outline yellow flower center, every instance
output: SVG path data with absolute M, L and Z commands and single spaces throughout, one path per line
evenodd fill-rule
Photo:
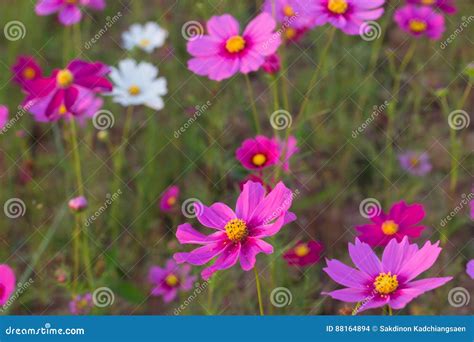
M 248 230 L 246 224 L 243 220 L 239 219 L 231 219 L 225 226 L 225 230 L 228 237 L 231 241 L 235 242 L 239 242 L 245 239 L 248 235 Z
M 297 256 L 299 257 L 303 257 L 309 254 L 310 250 L 307 244 L 303 243 L 295 247 L 294 251 Z
M 419 159 L 416 157 L 414 157 L 410 159 L 410 164 L 413 168 L 414 167 L 418 166 L 419 162 Z
M 61 104 L 58 111 L 59 115 L 63 115 L 67 113 L 67 109 L 65 105 L 63 104 Z
M 169 206 L 173 206 L 176 202 L 177 200 L 175 196 L 172 196 L 167 199 L 167 203 Z
M 29 80 L 33 79 L 36 75 L 36 73 L 34 69 L 30 67 L 28 67 L 23 70 L 22 74 L 25 79 Z
M 430 5 L 434 4 L 436 0 L 423 0 L 420 2 L 424 5 Z
M 397 279 L 397 275 L 392 275 L 391 272 L 387 272 L 389 273 L 381 273 L 376 277 L 374 282 L 373 284 L 377 292 L 382 295 L 387 295 L 394 292 L 398 287 L 399 284 Z
M 389 235 L 391 235 L 395 234 L 398 230 L 399 226 L 392 220 L 387 220 L 382 224 L 382 228 L 381 228 L 384 234 Z
M 426 22 L 422 20 L 412 19 L 414 20 L 410 20 L 409 25 L 410 30 L 413 32 L 418 33 L 422 32 L 426 30 L 427 26 Z
M 73 82 L 74 81 L 74 77 L 72 73 L 68 69 L 64 69 L 59 71 L 56 77 L 56 79 L 58 86 L 62 88 L 66 88 L 70 86 Z
M 139 94 L 140 94 L 141 90 L 140 87 L 136 86 L 137 85 L 133 85 L 129 87 L 128 91 L 130 95 L 135 96 Z
M 348 7 L 346 0 L 329 0 L 328 5 L 328 9 L 332 12 L 336 14 L 343 14 L 347 11 Z
M 285 5 L 283 8 L 283 14 L 288 17 L 291 17 L 295 15 L 294 9 L 289 5 Z
M 76 302 L 77 309 L 78 308 L 80 310 L 86 309 L 89 305 L 89 303 L 86 298 L 83 298 Z
M 296 29 L 290 27 L 286 29 L 284 33 L 285 33 L 285 37 L 289 40 L 293 39 L 296 35 L 297 33 Z
M 231 53 L 237 53 L 241 51 L 245 48 L 246 43 L 242 36 L 238 35 L 236 35 L 231 37 L 226 41 L 226 45 L 225 46 L 227 51 Z
M 173 287 L 177 285 L 179 281 L 177 276 L 171 273 L 172 274 L 167 275 L 165 279 L 165 282 L 168 286 Z
M 256 166 L 262 166 L 267 160 L 266 156 L 264 154 L 260 153 L 256 154 L 255 154 L 252 159 L 252 163 Z
M 141 41 L 140 39 L 139 45 L 142 47 L 146 47 L 150 44 L 150 40 L 148 39 L 142 39 Z

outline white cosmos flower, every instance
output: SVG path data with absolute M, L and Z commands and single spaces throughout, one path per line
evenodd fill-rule
M 167 83 L 165 78 L 161 77 L 157 78 L 158 74 L 158 68 L 147 62 L 141 62 L 137 64 L 136 60 L 126 59 L 119 62 L 118 68 L 112 67 L 110 77 L 114 83 L 114 87 L 110 95 L 113 96 L 113 101 L 123 106 L 129 106 L 144 105 L 159 111 L 165 106 L 161 96 L 167 94 Z
M 128 31 L 125 31 L 122 35 L 123 42 L 125 49 L 130 50 L 136 47 L 140 48 L 148 53 L 150 53 L 156 48 L 163 46 L 166 38 L 169 33 L 154 22 L 148 22 L 144 25 L 138 24 L 134 24 L 130 27 Z

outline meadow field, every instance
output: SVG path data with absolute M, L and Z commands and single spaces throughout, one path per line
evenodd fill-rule
M 201 0 L 0 0 L 0 242 L 0 303 L 3 314 L 41 315 L 473 315 L 474 254 L 474 95 L 474 3 L 470 0 Z

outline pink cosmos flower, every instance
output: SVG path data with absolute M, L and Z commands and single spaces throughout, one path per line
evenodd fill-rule
M 466 272 L 472 280 L 473 278 L 474 280 L 474 259 L 471 259 L 466 265 Z
M 412 151 L 408 151 L 401 154 L 398 157 L 401 167 L 409 173 L 418 176 L 423 176 L 427 174 L 431 171 L 432 167 L 430 162 L 429 155 L 425 152 L 420 153 Z
M 7 107 L 3 105 L 0 105 L 0 131 L 4 129 L 8 122 L 9 116 L 9 111 Z
M 312 240 L 307 242 L 300 241 L 293 247 L 286 252 L 283 257 L 289 265 L 294 265 L 302 267 L 310 265 L 316 263 L 320 260 L 320 255 L 324 247 L 317 241 Z
M 283 140 L 278 140 L 280 154 L 286 154 L 283 158 L 283 169 L 285 172 L 289 172 L 290 168 L 289 167 L 289 163 L 290 159 L 293 155 L 299 151 L 299 149 L 297 146 L 297 139 L 293 136 L 289 136 L 286 144 Z
M 178 186 L 171 186 L 166 190 L 161 198 L 160 203 L 160 209 L 164 212 L 168 212 L 172 211 L 175 207 L 178 199 L 179 198 L 180 190 Z
M 228 78 L 239 72 L 246 74 L 259 69 L 264 62 L 265 57 L 275 53 L 281 42 L 280 36 L 273 32 L 276 25 L 275 20 L 267 13 L 262 13 L 255 18 L 250 22 L 241 34 L 239 24 L 234 17 L 228 14 L 212 17 L 207 23 L 207 35 L 198 37 L 188 42 L 187 47 L 188 52 L 194 57 L 188 63 L 188 69 L 199 75 L 208 77 L 212 80 L 220 81 Z
M 276 53 L 265 57 L 265 60 L 263 64 L 262 63 L 262 68 L 265 72 L 269 74 L 273 74 L 277 73 L 280 69 L 281 67 L 281 63 L 280 58 Z
M 349 35 L 356 35 L 361 34 L 364 23 L 367 21 L 371 21 L 376 20 L 381 17 L 384 12 L 383 6 L 386 0 L 315 0 L 316 4 L 315 17 L 314 22 L 316 26 L 320 26 L 329 23 Z
M 192 288 L 196 278 L 195 276 L 190 276 L 189 273 L 192 268 L 188 265 L 179 266 L 172 260 L 168 260 L 166 263 L 165 268 L 161 268 L 156 266 L 150 268 L 149 275 L 149 280 L 154 286 L 151 292 L 152 296 L 162 296 L 164 301 L 167 303 L 175 299 L 179 291 L 188 291 Z
M 443 33 L 445 30 L 445 20 L 443 16 L 435 12 L 431 7 L 425 6 L 420 7 L 411 5 L 407 5 L 396 10 L 394 15 L 394 19 L 398 25 L 402 30 L 411 34 L 412 36 L 417 37 L 427 36 L 430 40 L 437 40 L 441 38 Z
M 371 219 L 372 223 L 358 226 L 355 229 L 361 233 L 359 236 L 360 240 L 367 243 L 372 246 L 386 246 L 393 237 L 398 241 L 400 241 L 406 236 L 412 238 L 418 238 L 426 227 L 418 224 L 423 220 L 425 213 L 423 206 L 420 204 L 407 205 L 404 201 L 400 201 L 392 206 L 389 213 L 386 214 L 381 211 L 372 216 Z
M 5 304 L 8 300 L 13 292 L 15 288 L 16 279 L 13 270 L 9 266 L 5 264 L 1 264 L 0 267 L 0 306 Z
M 103 100 L 87 89 L 80 88 L 76 102 L 72 106 L 70 110 L 68 110 L 62 105 L 48 116 L 46 114 L 46 109 L 55 94 L 52 93 L 45 97 L 36 99 L 29 102 L 26 107 L 32 113 L 35 120 L 39 122 L 53 122 L 62 119 L 70 120 L 71 119 L 77 119 L 82 126 L 86 121 L 86 120 L 91 118 L 103 107 Z
M 316 7 L 316 2 L 309 0 L 265 0 L 263 7 L 263 11 L 273 16 L 279 23 L 283 23 L 284 26 L 288 26 L 297 29 L 306 29 L 314 26 L 314 18 Z
M 109 68 L 105 65 L 99 62 L 90 63 L 82 60 L 72 60 L 65 69 L 59 70 L 55 69 L 50 77 L 37 79 L 31 82 L 29 86 L 29 93 L 25 103 L 39 99 L 45 99 L 47 104 L 45 105 L 44 115 L 49 118 L 57 114 L 62 115 L 68 113 L 76 114 L 74 104 L 81 101 L 88 100 L 89 92 L 97 93 L 108 92 L 112 90 L 112 84 L 104 76 L 109 73 Z
M 69 208 L 73 211 L 76 212 L 80 212 L 86 209 L 88 205 L 88 203 L 87 199 L 83 196 L 79 196 L 79 197 L 72 198 L 68 203 Z
M 16 61 L 12 68 L 13 80 L 17 83 L 28 93 L 28 85 L 30 82 L 42 77 L 42 70 L 39 64 L 35 58 L 31 56 L 19 56 Z
M 90 293 L 86 293 L 82 295 L 76 295 L 69 303 L 69 309 L 72 315 L 84 315 L 90 313 L 93 307 L 93 303 L 92 296 Z
M 94 10 L 103 10 L 105 7 L 105 0 L 39 0 L 36 5 L 35 10 L 36 14 L 42 16 L 46 16 L 54 13 L 59 12 L 58 18 L 61 23 L 66 26 L 72 25 L 80 21 L 82 17 L 81 6 L 90 8 Z
M 260 184 L 249 181 L 244 186 L 243 190 L 238 198 L 235 211 L 223 203 L 216 203 L 209 207 L 196 203 L 197 218 L 201 224 L 215 230 L 215 233 L 206 236 L 197 231 L 188 223 L 178 226 L 176 236 L 181 244 L 197 244 L 202 246 L 190 252 L 174 254 L 174 259 L 179 263 L 189 263 L 195 265 L 203 265 L 217 257 L 213 264 L 202 271 L 202 277 L 207 281 L 216 271 L 230 268 L 240 260 L 240 265 L 244 271 L 249 271 L 254 267 L 257 254 L 262 253 L 269 254 L 273 253 L 273 247 L 262 239 L 274 235 L 279 232 L 283 225 L 295 220 L 296 216 L 289 211 L 293 200 L 292 192 L 280 181 L 271 192 L 266 195 L 264 187 Z
M 322 294 L 328 295 L 335 299 L 347 302 L 363 302 L 356 311 L 360 312 L 368 309 L 381 307 L 388 304 L 392 309 L 403 309 L 410 301 L 424 293 L 441 286 L 450 281 L 453 277 L 429 278 L 418 280 L 413 280 L 419 275 L 429 269 L 434 263 L 442 250 L 439 246 L 439 241 L 433 245 L 428 241 L 420 250 L 416 244 L 409 244 L 408 238 L 406 237 L 400 242 L 393 238 L 383 251 L 382 260 L 380 260 L 368 244 L 361 242 L 356 238 L 355 244 L 349 243 L 349 253 L 352 260 L 357 269 L 348 266 L 337 260 L 327 260 L 327 267 L 323 269 L 334 281 L 346 288 L 329 292 L 323 292 Z
M 254 138 L 246 139 L 236 151 L 236 159 L 240 161 L 244 167 L 250 170 L 261 170 L 267 167 L 278 163 L 280 155 L 280 147 L 275 139 L 273 139 L 260 135 Z
M 429 6 L 431 6 L 440 10 L 450 15 L 454 14 L 458 11 L 455 5 L 454 0 L 408 0 L 408 3 L 416 5 Z

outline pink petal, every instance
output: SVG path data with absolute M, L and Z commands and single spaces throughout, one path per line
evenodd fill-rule
M 381 272 L 382 268 L 380 261 L 369 245 L 365 243 L 359 241 L 359 239 L 356 239 L 355 244 L 349 244 L 349 253 L 351 258 L 353 262 L 359 269 L 367 274 L 371 277 L 375 277 Z
M 261 202 L 257 207 L 254 212 L 252 216 L 251 221 L 257 225 L 267 224 L 278 218 L 282 214 L 286 213 L 291 206 L 293 197 L 291 190 L 286 187 L 281 181 L 275 187 Z
M 225 233 L 221 232 L 214 233 L 209 236 L 207 236 L 195 230 L 189 223 L 185 223 L 178 226 L 176 234 L 178 241 L 182 244 L 207 244 L 215 242 L 216 240 L 220 240 L 225 237 Z
M 238 198 L 236 206 L 236 216 L 249 222 L 255 209 L 265 196 L 265 188 L 259 183 L 247 181 L 244 185 L 241 193 Z
M 226 246 L 223 240 L 218 242 L 206 245 L 198 248 L 190 252 L 175 253 L 173 257 L 176 262 L 180 264 L 186 262 L 195 265 L 202 265 L 208 262 L 223 251 Z
M 61 8 L 62 0 L 40 0 L 35 7 L 35 10 L 36 14 L 43 16 L 45 15 L 49 15 L 53 13 L 58 11 Z
M 224 230 L 225 225 L 231 220 L 236 218 L 235 213 L 226 205 L 222 203 L 216 203 L 208 207 L 200 203 L 196 203 L 196 213 L 198 213 L 197 220 L 203 225 L 207 227 L 214 228 L 220 230 Z
M 254 267 L 256 260 L 256 255 L 260 253 L 271 254 L 273 253 L 273 246 L 262 240 L 254 238 L 249 237 L 242 245 L 241 249 L 240 258 L 240 262 L 241 266 L 244 271 L 249 271 Z
M 82 14 L 80 10 L 77 6 L 73 5 L 68 5 L 64 7 L 63 7 L 61 11 L 59 13 L 59 19 L 61 23 L 67 26 L 72 25 L 80 21 L 82 17 Z
M 425 271 L 431 267 L 439 256 L 441 249 L 439 246 L 439 241 L 433 246 L 428 240 L 423 247 L 418 251 L 412 255 L 409 259 L 405 260 L 404 263 L 399 272 L 400 277 L 405 278 L 405 281 L 409 281 Z
M 276 23 L 272 16 L 268 13 L 264 12 L 255 17 L 252 21 L 251 20 L 245 29 L 243 35 L 246 36 L 250 36 L 253 42 L 260 42 L 269 39 L 276 26 Z
M 213 265 L 203 270 L 201 274 L 204 280 L 208 280 L 216 271 L 221 270 L 227 269 L 233 266 L 237 261 L 239 257 L 241 247 L 241 243 L 233 243 L 228 245 L 217 259 Z
M 335 299 L 347 302 L 358 302 L 362 301 L 368 297 L 367 295 L 367 291 L 366 289 L 362 289 L 346 288 L 347 289 L 342 289 L 329 292 L 322 292 L 321 294 L 330 296 L 334 299 Z
M 238 35 L 240 30 L 238 22 L 231 15 L 227 14 L 219 16 L 213 16 L 207 23 L 207 30 L 211 36 L 212 35 L 217 36 L 221 38 L 226 39 L 234 35 Z
M 337 260 L 327 260 L 327 267 L 323 269 L 334 281 L 344 286 L 353 288 L 364 289 L 366 290 L 366 286 L 372 279 L 362 272 L 348 266 Z
M 204 36 L 197 39 L 187 42 L 187 50 L 189 54 L 195 57 L 204 57 L 216 55 L 220 52 L 220 45 L 222 42 L 214 37 L 210 36 Z

